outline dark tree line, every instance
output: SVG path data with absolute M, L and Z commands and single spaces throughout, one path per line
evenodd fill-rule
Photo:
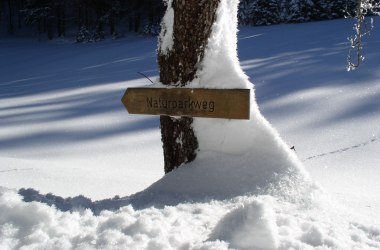
M 107 35 L 116 36 L 126 32 L 134 32 L 152 34 L 157 34 L 160 21 L 165 9 L 164 3 L 160 0 L 0 0 L 0 25 L 1 29 L 9 34 L 13 34 L 28 31 L 38 35 L 46 35 L 48 39 L 65 36 L 69 32 L 77 36 L 77 41 L 88 41 L 101 39 Z
M 242 24 L 259 25 L 266 25 L 284 23 L 296 23 L 332 19 L 343 18 L 354 14 L 359 0 L 241 0 L 239 8 L 239 19 Z
M 160 26 L 159 24 L 165 10 L 164 1 L 160 0 L 0 0 L 0 27 L 3 33 L 15 34 L 27 31 L 32 35 L 45 36 L 50 39 L 67 35 L 75 35 L 79 42 L 94 41 L 100 40 L 106 36 L 117 37 L 126 32 L 132 32 L 150 34 L 158 34 Z M 240 0 L 238 17 L 241 25 L 266 25 L 282 23 L 293 23 L 340 18 L 344 17 L 355 12 L 359 0 Z M 373 0 L 378 3 L 380 0 Z

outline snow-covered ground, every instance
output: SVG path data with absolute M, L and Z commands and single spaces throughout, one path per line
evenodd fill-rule
M 223 133 L 224 139 L 209 142 L 216 144 L 228 140 L 248 146 L 244 153 L 240 145 L 236 153 L 229 149 L 202 155 L 190 169 L 181 169 L 163 178 L 163 162 L 158 117 L 128 115 L 120 101 L 126 87 L 146 85 L 150 82 L 136 72 L 142 72 L 154 80 L 157 76 L 156 55 L 157 39 L 142 37 L 130 37 L 93 44 L 74 44 L 69 41 L 38 42 L 33 40 L 0 39 L 0 249 L 278 249 L 380 249 L 380 127 L 380 32 L 376 27 L 364 45 L 366 59 L 359 70 L 347 73 L 345 66 L 348 43 L 346 37 L 352 33 L 352 24 L 348 19 L 324 22 L 266 27 L 242 27 L 238 37 L 239 63 L 255 85 L 255 95 L 261 111 L 290 147 L 295 146 L 296 154 L 320 188 L 302 180 L 285 179 L 273 186 L 264 169 L 255 177 L 245 162 L 268 162 L 268 166 L 291 160 L 272 158 L 266 141 L 254 140 L 265 138 L 249 128 L 256 128 L 255 119 L 233 138 L 234 134 Z M 60 209 L 38 202 L 24 202 L 17 192 L 18 188 L 33 188 L 43 194 L 50 193 L 57 196 L 44 197 Z M 74 212 L 64 212 L 59 205 L 64 203 L 59 196 L 65 197 L 83 195 L 94 200 L 107 199 L 99 202 L 92 202 L 82 197 L 68 201 L 70 205 L 77 203 L 94 211 L 76 208 Z M 215 124 L 217 132 L 226 125 L 219 121 Z M 212 120 L 195 122 L 198 128 Z M 24 197 L 33 199 L 31 192 L 24 192 Z M 206 169 L 207 175 L 199 176 Z M 235 163 L 236 171 L 230 168 Z

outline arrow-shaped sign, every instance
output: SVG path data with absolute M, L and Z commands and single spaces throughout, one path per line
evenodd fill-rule
M 173 116 L 204 117 L 215 118 L 238 119 L 250 119 L 250 89 L 211 89 L 189 88 L 128 88 L 122 98 L 122 102 L 130 114 L 168 115 Z

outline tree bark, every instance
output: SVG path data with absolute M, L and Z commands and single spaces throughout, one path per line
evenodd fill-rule
M 11 0 L 8 0 L 8 8 L 9 16 L 8 31 L 9 34 L 13 34 L 14 30 L 12 15 L 13 17 L 12 2 Z
M 63 1 L 62 3 L 57 5 L 56 8 L 56 16 L 57 20 L 56 25 L 58 37 L 64 37 L 65 33 L 65 4 Z
M 196 77 L 196 73 L 203 59 L 207 42 L 212 30 L 212 26 L 216 18 L 216 11 L 219 4 L 220 0 L 173 0 L 172 5 L 174 12 L 173 37 L 173 47 L 169 52 L 158 50 L 158 60 L 160 72 L 160 82 L 166 85 L 180 87 L 184 87 Z M 189 117 L 176 118 L 165 116 L 160 117 L 162 139 L 164 154 L 164 167 L 165 173 L 169 172 L 183 164 L 193 161 L 196 157 L 198 146 L 198 141 L 192 127 L 193 119 Z

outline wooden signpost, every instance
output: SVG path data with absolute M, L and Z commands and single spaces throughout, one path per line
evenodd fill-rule
M 171 116 L 200 117 L 216 118 L 235 119 L 250 119 L 250 89 L 211 89 L 189 88 L 128 88 L 122 98 L 122 102 L 130 114 L 166 115 Z

